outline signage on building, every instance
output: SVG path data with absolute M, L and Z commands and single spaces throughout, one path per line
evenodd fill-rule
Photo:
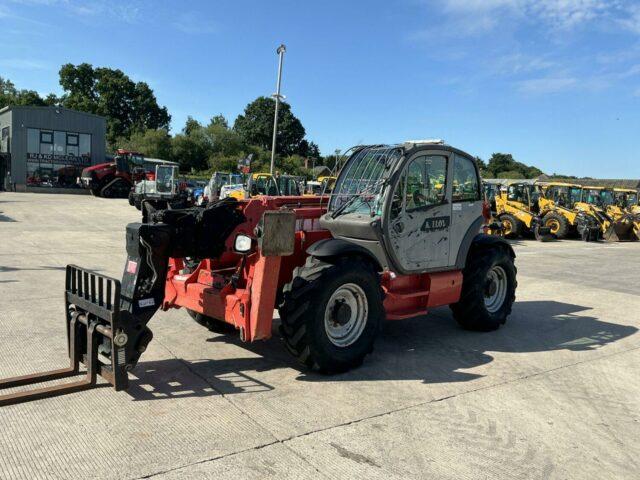
M 27 153 L 27 162 L 46 163 L 63 163 L 68 165 L 87 166 L 91 163 L 90 157 L 86 156 L 64 155 L 34 153 L 33 153 Z

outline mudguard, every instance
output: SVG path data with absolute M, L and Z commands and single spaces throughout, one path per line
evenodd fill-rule
M 310 246 L 306 251 L 308 255 L 321 259 L 328 260 L 342 256 L 355 255 L 360 255 L 370 260 L 375 267 L 377 271 L 382 271 L 383 268 L 377 258 L 368 250 L 361 246 L 342 239 L 331 238 L 321 240 Z
M 510 243 L 502 237 L 481 233 L 476 235 L 471 243 L 470 247 L 475 245 L 486 246 L 499 246 L 507 249 L 511 256 L 511 257 L 515 259 L 516 255 Z

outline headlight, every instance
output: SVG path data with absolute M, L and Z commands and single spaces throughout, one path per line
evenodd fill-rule
M 250 251 L 252 246 L 252 241 L 251 237 L 242 234 L 238 234 L 235 239 L 234 246 L 234 250 L 238 253 L 244 254 Z

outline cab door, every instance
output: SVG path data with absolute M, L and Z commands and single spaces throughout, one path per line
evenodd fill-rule
M 390 265 L 393 270 L 403 274 L 423 272 L 433 269 L 441 269 L 450 265 L 451 201 L 450 165 L 452 156 L 450 152 L 436 151 L 432 152 L 418 152 L 408 159 L 399 173 L 392 181 L 391 193 L 386 200 L 383 218 L 384 243 Z

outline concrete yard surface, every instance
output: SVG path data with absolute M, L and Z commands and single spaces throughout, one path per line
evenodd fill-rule
M 447 308 L 437 309 L 418 319 L 386 323 L 374 351 L 359 369 L 337 376 L 320 376 L 300 368 L 284 348 L 276 330 L 270 340 L 244 345 L 235 334 L 217 335 L 196 324 L 183 309 L 158 313 L 149 324 L 155 336 L 132 375 L 128 392 L 116 392 L 106 384 L 84 392 L 0 408 L 0 479 L 88 478 L 105 479 L 186 479 L 190 478 L 243 479 L 374 479 L 439 478 L 630 479 L 640 476 L 640 243 L 586 243 L 570 240 L 545 243 L 525 240 L 514 242 L 518 272 L 517 300 L 508 323 L 496 332 L 474 333 L 459 329 Z M 73 263 L 120 279 L 125 259 L 124 226 L 139 219 L 139 213 L 125 201 L 70 195 L 1 193 L 0 204 L 0 377 L 6 377 L 63 367 L 67 363 L 63 298 L 65 265 Z

